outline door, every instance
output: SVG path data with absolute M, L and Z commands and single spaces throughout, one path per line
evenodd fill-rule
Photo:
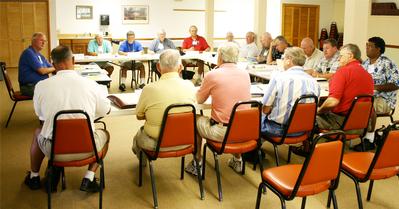
M 313 5 L 291 4 L 283 4 L 282 19 L 282 34 L 287 40 L 290 43 L 294 46 L 299 46 L 302 39 L 306 37 L 310 37 L 314 41 L 315 45 L 317 45 L 319 25 L 319 5 Z

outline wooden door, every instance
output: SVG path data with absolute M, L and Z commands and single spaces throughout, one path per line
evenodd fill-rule
M 302 39 L 306 37 L 310 37 L 316 45 L 318 40 L 319 20 L 319 5 L 312 5 L 290 4 L 283 4 L 282 19 L 282 34 L 287 40 L 290 43 L 294 46 L 299 46 Z
M 18 65 L 20 55 L 24 49 L 28 47 L 31 43 L 31 37 L 34 32 L 43 32 L 47 37 L 49 42 L 49 32 L 48 1 L 40 1 L 36 2 L 32 1 L 2 1 L 0 4 L 0 20 L 1 24 L 0 29 L 3 33 L 0 33 L 0 44 L 2 47 L 0 54 L 0 60 L 5 61 L 8 67 L 17 67 Z M 45 57 L 49 58 L 49 46 L 47 42 L 45 47 L 41 52 Z

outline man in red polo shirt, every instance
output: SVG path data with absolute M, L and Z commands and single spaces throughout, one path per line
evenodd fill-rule
M 201 36 L 197 35 L 198 30 L 196 26 L 192 25 L 191 27 L 190 25 L 189 31 L 191 36 L 184 39 L 182 46 L 183 53 L 184 52 L 193 51 L 197 51 L 201 52 L 210 50 L 210 48 L 206 40 Z M 198 68 L 198 74 L 197 76 L 193 78 L 194 84 L 195 84 L 199 85 L 201 81 L 201 77 L 203 72 L 204 72 L 204 62 L 201 60 L 183 60 L 183 65 L 186 66 L 189 64 L 196 65 Z
M 339 58 L 340 66 L 339 71 L 337 71 L 331 79 L 329 85 L 329 95 L 328 97 L 318 110 L 317 122 L 319 129 L 338 130 L 341 126 L 354 98 L 359 95 L 364 94 L 373 95 L 374 88 L 372 76 L 361 66 L 361 53 L 357 45 L 351 44 L 347 44 L 341 49 Z

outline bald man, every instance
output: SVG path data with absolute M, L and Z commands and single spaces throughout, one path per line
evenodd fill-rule
M 311 69 L 315 69 L 318 64 L 322 58 L 323 56 L 323 52 L 316 48 L 315 49 L 314 43 L 312 39 L 308 37 L 305 37 L 301 42 L 301 47 L 304 51 L 306 56 L 306 61 L 304 65 L 304 69 L 307 70 Z
M 271 43 L 273 40 L 271 34 L 267 32 L 266 32 L 261 35 L 260 43 L 261 41 L 262 48 L 257 58 L 257 60 L 259 64 L 266 64 L 267 60 L 267 58 L 269 50 Z

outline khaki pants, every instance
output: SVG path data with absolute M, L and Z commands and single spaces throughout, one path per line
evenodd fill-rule
M 203 138 L 205 138 L 219 142 L 222 142 L 225 136 L 226 130 L 227 132 L 227 127 L 220 124 L 211 125 L 210 122 L 210 117 L 200 116 L 197 118 L 197 130 L 199 135 Z
M 341 127 L 345 119 L 345 116 L 343 116 L 333 113 L 324 113 L 326 114 L 321 114 L 316 116 L 316 121 L 319 129 L 328 130 L 339 130 Z M 352 131 L 347 131 L 344 133 L 349 134 L 359 134 L 359 135 L 363 133 L 363 130 L 350 130 Z M 369 125 L 370 127 L 370 123 L 369 121 Z

